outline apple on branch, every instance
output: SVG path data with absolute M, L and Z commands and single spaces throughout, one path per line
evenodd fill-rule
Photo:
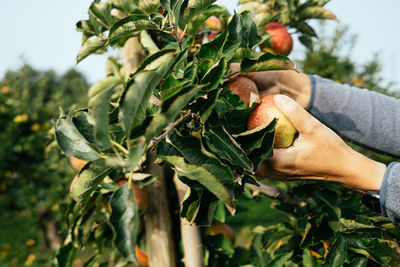
M 269 124 L 274 118 L 278 119 L 277 124 L 275 129 L 274 144 L 274 148 L 286 148 L 292 145 L 294 141 L 294 138 L 297 132 L 297 130 L 289 120 L 278 108 L 273 101 L 274 95 L 269 95 L 262 98 L 260 103 L 252 112 L 249 117 L 247 126 L 248 130 L 254 129 L 260 126 Z
M 265 52 L 273 52 L 281 55 L 285 55 L 285 56 L 289 55 L 293 47 L 293 40 L 291 36 L 284 25 L 276 22 L 272 22 L 267 24 L 264 28 L 265 32 L 271 35 L 270 40 L 265 42 L 260 45 L 260 48 Z
M 240 76 L 225 84 L 226 88 L 230 90 L 235 94 L 239 96 L 246 104 L 248 106 L 249 106 L 253 103 L 259 100 L 259 94 L 257 86 L 251 79 L 241 76 Z

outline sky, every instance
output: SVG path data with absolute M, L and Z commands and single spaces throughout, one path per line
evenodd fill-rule
M 18 1 L 4 1 L 0 10 L 0 27 L 1 31 L 0 44 L 0 80 L 8 69 L 17 70 L 23 63 L 28 63 L 42 70 L 53 68 L 60 74 L 73 67 L 82 72 L 88 80 L 92 83 L 103 78 L 105 74 L 105 68 L 106 56 L 92 55 L 76 65 L 76 56 L 79 51 L 81 43 L 81 34 L 74 29 L 77 21 L 88 18 L 87 10 L 93 0 L 71 0 L 67 1 L 55 0 L 20 0 Z M 352 53 L 352 59 L 358 63 L 364 63 L 372 59 L 375 53 L 379 53 L 379 59 L 383 66 L 383 74 L 386 81 L 394 81 L 400 89 L 400 17 L 398 13 L 400 9 L 400 0 L 331 0 L 325 7 L 337 15 L 340 25 L 348 25 L 350 34 L 356 34 L 358 38 Z M 219 0 L 215 3 L 226 6 L 230 11 L 238 9 L 236 5 L 237 1 Z M 303 47 L 296 41 L 293 53 L 289 56 L 296 60 L 302 53 Z M 334 29 L 339 23 L 330 21 L 327 25 L 328 29 Z M 317 21 L 312 24 L 317 27 Z

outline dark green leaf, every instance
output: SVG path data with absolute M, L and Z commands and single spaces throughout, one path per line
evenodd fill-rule
M 222 80 L 227 68 L 227 62 L 225 58 L 222 58 L 209 69 L 201 80 L 201 84 L 207 84 L 207 90 L 210 91 L 218 87 L 219 84 L 222 83 Z
M 196 217 L 200 207 L 201 201 L 201 196 L 203 192 L 202 190 L 195 190 L 190 187 L 188 187 L 187 191 L 184 198 L 182 202 L 181 215 L 181 217 L 186 218 L 188 223 L 191 224 L 193 223 Z
M 338 237 L 329 252 L 326 259 L 324 266 L 335 267 L 342 267 L 346 259 L 347 253 L 347 243 L 345 239 L 342 235 L 339 234 Z
M 189 0 L 160 0 L 161 5 L 165 10 L 169 11 L 173 18 L 173 20 L 176 25 L 181 27 L 183 30 L 185 26 L 184 21 L 185 21 L 184 17 L 185 9 L 187 8 Z
M 91 54 L 94 53 L 100 49 L 104 47 L 107 41 L 106 39 L 103 39 L 99 37 L 92 40 L 89 40 L 84 43 L 77 57 L 77 63 L 78 63 L 85 58 Z
M 70 192 L 71 196 L 78 202 L 84 202 L 90 195 L 97 186 L 113 169 L 105 166 L 105 162 L 102 158 L 98 160 L 94 161 L 89 164 L 85 165 L 83 169 L 80 172 L 77 177 L 71 185 Z
M 114 229 L 116 233 L 116 237 L 114 241 L 115 245 L 121 254 L 128 260 L 135 261 L 135 247 L 137 238 L 139 222 L 139 213 L 138 208 L 134 200 L 134 191 L 132 185 L 128 183 L 119 188 L 112 196 L 110 200 L 110 204 L 112 211 L 110 218 L 110 222 Z
M 260 36 L 258 35 L 257 31 L 257 27 L 249 12 L 247 11 L 240 14 L 235 13 L 232 18 L 228 26 L 229 36 L 229 40 L 233 42 L 240 41 L 240 47 L 245 47 L 252 48 L 259 44 L 262 40 Z
M 138 140 L 134 140 L 130 145 L 129 152 L 129 156 L 127 164 L 127 169 L 128 171 L 134 169 L 138 164 L 145 151 L 146 147 L 146 143 L 144 138 L 139 138 Z
M 55 266 L 63 267 L 67 267 L 71 265 L 71 261 L 72 261 L 71 257 L 74 252 L 76 249 L 75 247 L 74 249 L 72 242 L 70 242 L 65 245 L 59 248 L 57 252 L 56 253 L 56 257 L 57 265 Z
M 158 25 L 149 20 L 148 16 L 143 15 L 139 14 L 133 14 L 117 21 L 111 26 L 109 34 L 109 42 L 114 45 L 119 39 L 128 37 L 143 30 L 151 30 L 158 29 Z
M 222 33 L 216 38 L 212 41 L 208 43 L 202 45 L 200 49 L 199 54 L 198 56 L 200 60 L 207 59 L 209 59 L 215 62 L 217 62 L 220 58 L 225 44 L 227 40 L 229 32 L 225 31 Z
M 358 257 L 354 258 L 348 266 L 351 267 L 365 267 L 367 266 L 368 258 L 364 257 Z
M 288 260 L 292 257 L 293 253 L 293 251 L 290 252 L 281 254 L 280 254 L 271 261 L 268 265 L 268 267 L 281 267 L 285 265 Z
M 252 59 L 244 59 L 241 64 L 241 71 L 247 73 L 251 72 L 255 72 L 275 70 L 296 70 L 295 67 L 294 63 L 287 58 L 287 57 L 279 55 L 275 55 L 271 53 L 265 53 L 260 57 L 256 60 Z
M 274 132 L 276 124 L 276 120 L 275 120 L 270 123 L 270 124 L 255 128 L 255 129 L 251 130 L 235 135 L 233 135 L 235 138 L 240 144 L 243 150 L 247 151 L 257 149 L 261 147 L 263 143 L 264 138 L 268 135 L 267 138 L 274 136 Z

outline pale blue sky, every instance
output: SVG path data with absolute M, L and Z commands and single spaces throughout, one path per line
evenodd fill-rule
M 60 73 L 74 66 L 85 74 L 89 81 L 93 82 L 104 77 L 105 57 L 96 55 L 87 58 L 76 66 L 75 59 L 80 47 L 81 34 L 75 31 L 75 24 L 78 20 L 87 18 L 87 10 L 92 0 L 71 0 L 67 1 L 55 0 L 20 0 L 18 1 L 4 1 L 0 13 L 1 36 L 0 49 L 0 80 L 7 69 L 16 69 L 24 62 L 30 63 L 35 67 L 42 69 L 53 68 Z M 395 81 L 400 86 L 400 15 L 400 2 L 395 0 L 332 0 L 325 6 L 337 15 L 341 23 L 348 25 L 351 33 L 358 35 L 358 41 L 351 57 L 357 62 L 365 62 L 371 59 L 374 53 L 380 53 L 381 61 L 384 67 L 385 79 Z M 232 11 L 236 6 L 237 1 L 219 0 L 218 4 L 224 5 Z M 295 43 L 295 51 L 289 56 L 295 59 L 301 54 L 302 48 L 300 44 Z M 327 25 L 332 28 L 336 23 L 332 22 Z

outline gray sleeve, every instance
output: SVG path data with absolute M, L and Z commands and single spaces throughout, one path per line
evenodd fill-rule
M 314 75 L 310 76 L 312 84 L 312 90 L 310 102 L 308 109 L 312 115 L 328 126 L 344 138 L 377 151 L 397 157 L 400 157 L 400 100 L 395 98 L 390 97 L 368 90 L 341 84 Z M 400 162 L 393 162 L 387 167 L 381 187 L 380 192 L 380 202 L 382 214 L 400 224 Z
M 312 86 L 310 103 L 308 109 L 310 113 L 345 139 L 349 140 L 379 152 L 397 157 L 400 157 L 400 99 L 398 99 L 374 92 L 366 89 L 362 89 L 334 82 L 314 75 L 310 75 Z
M 380 203 L 382 214 L 386 217 L 388 217 L 396 223 L 400 223 L 400 202 L 399 198 L 400 194 L 400 162 L 393 162 L 387 167 L 381 187 L 380 192 Z

